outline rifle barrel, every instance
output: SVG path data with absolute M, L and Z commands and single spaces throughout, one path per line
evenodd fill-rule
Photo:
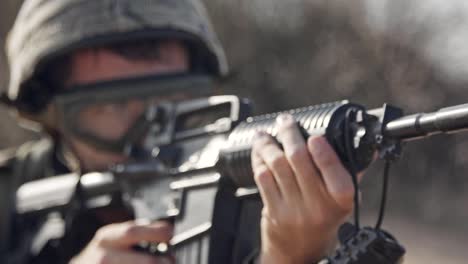
M 407 141 L 430 136 L 442 133 L 454 133 L 459 132 L 462 130 L 468 129 L 468 104 L 463 104 L 450 107 L 440 109 L 440 110 L 430 113 L 420 113 L 407 116 L 394 120 L 388 123 L 385 128 L 384 133 L 387 136 L 405 141 Z

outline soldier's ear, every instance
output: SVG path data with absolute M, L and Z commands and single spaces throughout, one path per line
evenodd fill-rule
M 10 99 L 5 91 L 3 91 L 0 95 L 0 103 L 8 107 L 14 107 L 14 102 Z
M 20 125 L 21 126 L 29 130 L 38 131 L 40 130 L 40 125 L 36 123 L 38 121 L 33 121 L 33 116 L 29 114 L 25 113 L 21 113 L 17 110 L 17 106 L 16 102 L 15 102 L 9 98 L 6 92 L 2 92 L 0 95 L 0 104 L 1 104 L 7 107 L 9 114 L 10 114 L 17 120 Z
M 30 130 L 37 132 L 44 132 L 58 131 L 59 129 L 57 119 L 57 113 L 53 104 L 49 104 L 44 110 L 38 113 L 31 113 L 22 111 L 18 111 L 18 110 L 14 108 L 10 108 L 10 114 L 17 120 L 19 125 L 24 128 Z

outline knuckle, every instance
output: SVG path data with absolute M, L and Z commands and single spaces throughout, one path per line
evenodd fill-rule
M 320 153 L 322 154 L 315 157 L 314 157 L 316 161 L 317 165 L 318 166 L 322 168 L 320 169 L 326 169 L 337 165 L 339 161 L 338 160 L 334 154 L 327 152 Z
M 257 183 L 261 183 L 270 178 L 272 174 L 271 173 L 266 166 L 260 166 L 260 167 L 256 169 L 254 174 L 254 178 Z
M 295 226 L 294 225 L 290 219 L 283 213 L 278 213 L 276 217 L 275 216 L 276 223 L 277 223 L 279 227 L 284 228 L 287 230 L 290 229 L 291 226 Z
M 287 159 L 284 154 L 280 154 L 273 156 L 270 162 L 273 170 L 277 170 L 282 168 L 288 165 L 288 163 Z
M 260 139 L 257 139 L 253 141 L 252 148 L 252 153 L 259 153 L 260 147 L 261 149 L 261 144 Z
M 322 213 L 323 214 L 317 214 L 314 218 L 314 225 L 320 228 L 320 229 L 324 229 L 329 223 L 329 219 L 326 214 Z
M 290 224 L 291 224 L 297 228 L 300 228 L 301 230 L 305 230 L 306 226 L 308 225 L 308 221 L 307 221 L 305 216 L 297 215 L 299 216 L 294 217 L 294 219 L 292 219 Z
M 297 126 L 293 119 L 292 118 L 287 120 L 286 121 L 281 123 L 281 124 L 278 128 L 278 132 L 281 133 L 287 133 L 292 130 L 297 129 Z
M 314 227 L 316 229 L 318 229 L 325 230 L 330 223 L 330 221 L 334 220 L 333 216 L 332 215 L 332 211 L 329 206 L 323 204 L 313 209 L 315 210 L 309 210 L 307 215 L 308 219 L 308 223 Z
M 112 225 L 107 225 L 109 226 L 105 226 L 97 230 L 95 234 L 94 239 L 98 244 L 99 245 L 106 240 L 106 238 L 111 230 L 112 230 Z
M 296 215 L 296 214 L 285 211 L 282 212 L 277 215 L 277 220 L 278 224 L 288 230 L 293 229 L 301 228 L 305 226 L 305 222 L 306 222 L 303 215 Z
M 354 190 L 351 188 L 347 188 L 342 190 L 341 190 L 333 194 L 337 203 L 338 203 L 340 207 L 344 212 L 346 214 L 350 213 L 353 209 L 354 207 Z
M 301 145 L 296 147 L 288 153 L 288 157 L 291 161 L 296 163 L 301 161 L 305 159 L 304 158 L 308 156 L 308 151 L 305 145 Z
M 261 135 L 255 138 L 254 138 L 253 142 L 253 146 L 259 148 L 257 147 L 261 147 L 272 142 L 271 136 L 267 134 L 261 134 Z
M 320 204 L 318 207 L 314 207 L 312 211 L 310 207 L 307 214 L 308 224 L 312 225 L 315 229 L 326 230 L 330 224 L 332 222 L 336 219 L 333 215 L 335 209 L 331 209 L 330 204 L 328 204 L 328 206 L 325 202 L 324 204 Z
M 138 235 L 140 228 L 140 227 L 134 224 L 130 224 L 126 226 L 125 227 L 123 232 L 123 236 L 126 237 L 134 237 Z
M 277 147 L 275 142 L 274 142 L 270 136 L 266 135 L 264 135 L 259 138 L 254 140 L 252 146 L 252 156 L 258 154 L 260 157 L 265 151 L 265 150 Z

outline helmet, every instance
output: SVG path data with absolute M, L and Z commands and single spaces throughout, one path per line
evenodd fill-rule
M 147 38 L 179 38 L 193 45 L 201 55 L 209 74 L 220 77 L 227 73 L 228 68 L 224 52 L 215 34 L 205 9 L 199 0 L 25 0 L 7 40 L 7 54 L 10 67 L 10 82 L 5 99 L 20 112 L 32 113 L 39 112 L 46 102 L 52 95 L 38 77 L 50 61 L 77 49 Z

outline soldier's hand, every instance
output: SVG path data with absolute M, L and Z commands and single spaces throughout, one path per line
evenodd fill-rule
M 264 204 L 261 223 L 262 242 L 261 263 L 266 264 L 292 264 L 315 263 L 330 251 L 335 243 L 338 228 L 350 214 L 353 208 L 353 202 L 354 190 L 351 177 L 341 163 L 332 148 L 323 137 L 310 138 L 306 143 L 291 115 L 281 115 L 278 119 L 278 140 L 283 144 L 283 151 L 273 139 L 268 134 L 258 133 L 254 143 L 252 153 L 252 164 L 256 181 Z
M 173 228 L 169 223 L 161 222 L 149 225 L 139 225 L 134 222 L 126 222 L 124 223 L 114 224 L 105 226 L 97 231 L 93 239 L 81 253 L 70 261 L 71 264 L 87 264 L 91 263 L 96 264 L 123 264 L 127 263 L 132 264 L 169 264 L 174 262 L 170 259 L 165 257 L 154 257 L 147 254 L 134 251 L 132 247 L 142 241 L 158 243 L 164 242 L 168 242 L 171 238 L 173 234 Z

